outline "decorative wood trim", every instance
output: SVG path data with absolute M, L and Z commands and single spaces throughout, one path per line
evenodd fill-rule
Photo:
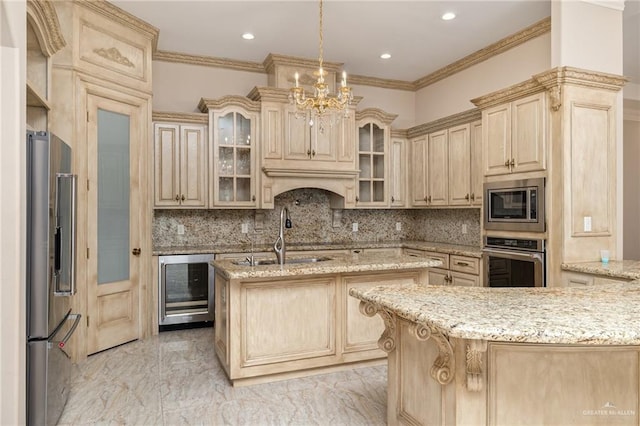
M 381 78 L 358 75 L 348 75 L 349 85 L 358 85 L 398 90 L 411 91 L 415 91 L 416 87 L 415 83 L 407 81 Z
M 264 67 L 261 63 L 248 61 L 235 60 L 231 59 L 208 56 L 156 50 L 153 54 L 153 60 L 167 62 L 180 63 L 203 66 L 251 72 L 263 73 L 265 72 Z
M 317 69 L 319 64 L 317 59 L 310 59 L 298 57 L 277 54 L 269 53 L 262 63 L 263 68 L 263 72 L 272 73 L 276 66 L 284 66 Z M 333 72 L 339 73 L 338 72 L 342 71 L 343 63 L 323 61 L 323 69 L 330 73 Z
M 394 129 L 392 128 L 390 132 L 390 136 L 393 138 L 408 139 L 408 129 Z
M 411 139 L 437 131 L 463 124 L 469 123 L 481 119 L 481 110 L 477 108 L 476 108 L 449 116 L 427 123 L 412 127 L 407 130 L 407 137 Z
M 383 321 L 385 326 L 385 329 L 378 341 L 378 347 L 386 353 L 390 353 L 395 350 L 396 346 L 395 338 L 396 332 L 396 316 L 380 306 L 370 302 L 361 301 L 359 305 L 359 309 L 362 314 L 369 317 L 373 317 L 375 314 L 379 314 Z
M 115 47 L 109 48 L 99 48 L 93 49 L 93 52 L 102 57 L 106 59 L 128 67 L 134 67 L 135 65 Z
M 483 357 L 487 350 L 487 341 L 481 340 L 469 340 L 466 346 L 466 383 L 467 389 L 471 392 L 480 392 L 483 388 L 483 368 L 484 364 Z
M 230 106 L 237 106 L 253 112 L 261 112 L 261 106 L 260 102 L 252 101 L 246 97 L 233 95 L 229 95 L 218 99 L 211 99 L 201 98 L 198 107 L 201 112 L 206 113 L 213 109 L 218 109 Z
M 352 179 L 361 172 L 358 170 L 349 171 L 333 170 L 300 169 L 272 168 L 274 167 L 263 167 L 262 170 L 265 175 L 269 177 L 286 177 L 311 178 Z
M 504 38 L 461 59 L 450 64 L 413 82 L 416 91 L 421 89 L 479 63 L 487 60 L 494 56 L 504 52 L 535 38 L 547 33 L 551 31 L 551 18 L 548 17 L 518 32 Z
M 449 384 L 454 379 L 455 365 L 455 359 L 452 346 L 447 337 L 438 329 L 434 327 L 430 327 L 431 332 L 431 336 L 438 346 L 439 353 L 431 368 L 430 373 L 433 379 L 443 385 Z
M 389 113 L 377 108 L 367 108 L 360 111 L 356 111 L 355 116 L 355 120 L 358 121 L 365 119 L 375 119 L 381 122 L 386 125 L 390 125 L 397 117 L 399 115 Z
M 564 67 L 559 67 L 534 75 L 533 78 L 541 85 L 548 89 L 563 84 L 569 84 L 584 87 L 602 89 L 616 92 L 622 89 L 622 88 L 629 79 L 624 76 L 566 66 Z
M 247 96 L 250 100 L 258 102 L 262 101 L 271 102 L 280 102 L 289 103 L 289 95 L 290 91 L 288 89 L 272 87 L 254 87 Z
M 158 111 L 152 111 L 152 121 L 188 123 L 197 124 L 208 124 L 208 114 L 198 113 L 169 112 Z
M 123 25 L 135 31 L 146 35 L 152 42 L 153 52 L 157 49 L 159 30 L 153 26 L 107 1 L 103 0 L 93 0 L 89 1 L 83 0 L 75 0 L 74 3 L 82 6 L 104 16 L 110 20 L 114 20 Z
M 525 81 L 474 99 L 470 101 L 479 108 L 483 109 L 511 101 L 544 91 L 544 88 L 536 79 L 532 78 Z
M 27 18 L 34 28 L 39 42 L 44 54 L 48 57 L 52 56 L 66 45 L 61 29 L 59 20 L 52 1 L 46 0 L 28 0 L 26 6 Z

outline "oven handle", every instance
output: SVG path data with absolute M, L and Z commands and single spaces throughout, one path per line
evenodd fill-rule
M 488 255 L 495 254 L 504 257 L 512 259 L 531 259 L 536 260 L 543 263 L 543 253 L 527 253 L 515 252 L 507 250 L 491 249 L 487 248 L 483 248 L 482 251 Z

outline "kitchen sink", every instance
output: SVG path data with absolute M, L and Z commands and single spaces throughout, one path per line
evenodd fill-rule
M 275 259 L 254 259 L 253 264 L 247 259 L 245 260 L 233 261 L 232 263 L 236 265 L 243 266 L 254 266 L 273 265 L 277 265 L 278 261 Z M 332 258 L 328 257 L 309 257 L 307 258 L 296 258 L 286 259 L 284 264 L 295 264 L 314 263 L 332 260 Z

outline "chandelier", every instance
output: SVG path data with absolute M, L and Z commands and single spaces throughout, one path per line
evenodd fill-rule
M 312 74 L 317 77 L 317 81 L 313 84 L 314 92 L 314 97 L 306 97 L 304 88 L 299 86 L 299 74 L 295 72 L 295 87 L 291 87 L 289 98 L 291 103 L 296 105 L 298 110 L 302 112 L 310 111 L 320 116 L 327 112 L 340 112 L 344 110 L 347 115 L 346 108 L 353 98 L 351 88 L 347 86 L 346 77 L 346 72 L 342 72 L 342 82 L 337 95 L 332 95 L 329 90 L 329 87 L 323 78 L 328 74 L 323 68 L 323 1 L 319 0 L 319 69 Z

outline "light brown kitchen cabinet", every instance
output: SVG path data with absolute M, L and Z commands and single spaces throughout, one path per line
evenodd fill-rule
M 427 272 L 428 280 L 429 285 L 479 286 L 482 286 L 481 273 L 481 263 L 479 258 L 435 252 L 424 251 L 422 250 L 405 248 L 404 253 L 408 255 L 428 258 L 442 261 L 442 265 L 436 268 L 429 268 Z
M 471 151 L 470 128 L 469 123 L 464 125 L 453 127 L 448 130 L 448 158 L 449 162 L 448 173 L 448 204 L 453 206 L 462 205 L 469 205 L 471 201 Z
M 483 177 L 484 177 L 482 165 L 483 156 L 482 147 L 482 120 L 474 121 L 470 126 L 470 140 L 471 162 L 471 189 L 470 204 L 473 206 L 482 206 L 483 200 Z
M 412 166 L 412 206 L 416 207 L 421 206 L 446 206 L 448 202 L 448 137 L 446 129 L 412 140 L 411 164 Z
M 411 207 L 420 207 L 427 206 L 428 194 L 427 180 L 428 170 L 428 139 L 426 134 L 411 140 L 411 149 L 410 153 L 411 159 L 410 165 L 411 175 Z
M 161 123 L 155 122 L 154 127 L 154 208 L 207 208 L 207 145 L 206 141 L 207 125 L 187 125 L 175 123 Z
M 544 113 L 545 93 L 539 93 L 483 110 L 482 117 L 484 164 L 484 174 L 487 176 L 544 170 L 546 166 L 545 161 L 545 117 Z
M 390 148 L 390 168 L 389 177 L 390 183 L 389 187 L 390 193 L 390 207 L 407 207 L 407 168 L 407 148 L 408 144 L 407 139 L 392 137 Z

